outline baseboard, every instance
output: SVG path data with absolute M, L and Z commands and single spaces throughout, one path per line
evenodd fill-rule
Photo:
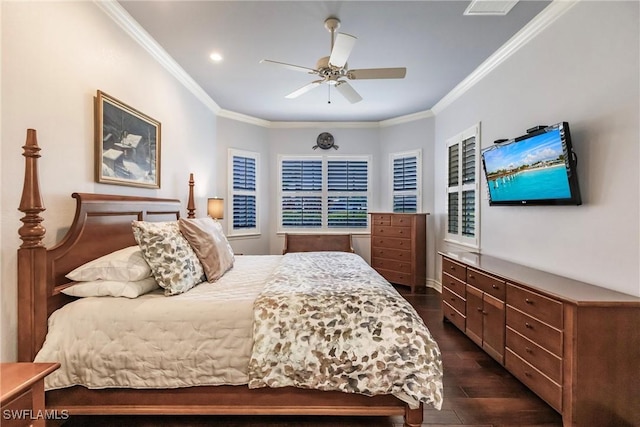
M 440 293 L 442 293 L 442 287 L 441 283 L 434 279 L 427 279 L 426 287 L 435 289 L 436 290 Z

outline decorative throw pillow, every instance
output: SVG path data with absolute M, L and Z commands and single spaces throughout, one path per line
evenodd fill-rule
M 143 256 L 150 266 L 153 275 L 160 286 L 165 289 L 165 295 L 173 295 L 183 293 L 205 280 L 204 271 L 198 258 L 186 239 L 180 232 L 177 221 L 163 222 L 155 222 L 133 221 L 132 225 L 134 236 L 142 251 Z
M 180 230 L 186 238 L 198 257 L 203 266 L 208 281 L 213 282 L 219 278 L 234 265 L 234 253 L 223 231 L 220 223 L 208 217 L 205 218 L 191 219 L 180 219 L 179 224 Z
M 91 281 L 100 280 L 123 281 L 136 281 L 144 279 L 151 276 L 151 271 L 150 267 L 143 256 L 139 246 L 131 246 L 103 256 L 87 263 L 75 269 L 65 276 L 72 281 Z
M 120 281 L 100 280 L 85 282 L 81 282 L 63 289 L 61 292 L 67 295 L 78 297 L 100 297 L 104 296 L 119 297 L 134 298 L 159 288 L 156 280 L 152 277 L 148 277 L 138 281 Z

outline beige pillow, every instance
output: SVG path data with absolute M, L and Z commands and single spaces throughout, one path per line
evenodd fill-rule
M 208 282 L 214 282 L 233 266 L 234 260 L 234 253 L 229 243 L 224 234 L 220 223 L 208 217 L 204 218 L 192 219 L 180 218 L 179 223 L 180 230 L 190 244 L 204 268 L 205 274 Z

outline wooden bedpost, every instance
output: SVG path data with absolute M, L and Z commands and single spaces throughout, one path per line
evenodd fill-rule
M 421 427 L 423 420 L 423 404 L 420 404 L 417 409 L 411 409 L 407 403 L 405 408 L 405 412 L 404 421 L 405 427 Z
M 188 198 L 187 209 L 188 213 L 187 217 L 190 218 L 195 218 L 195 209 L 194 194 L 193 190 L 194 186 L 194 182 L 193 173 L 190 173 L 189 184 L 189 189 Z
M 18 251 L 18 361 L 25 362 L 33 361 L 36 353 L 43 343 L 46 335 L 46 330 L 47 314 L 46 248 L 42 245 L 46 230 L 41 224 L 43 219 L 39 214 L 45 210 L 40 194 L 37 161 L 40 156 L 35 129 L 28 129 L 26 143 L 23 147 L 25 160 L 25 172 L 23 190 L 19 210 L 24 213 L 23 224 L 18 231 L 22 243 Z

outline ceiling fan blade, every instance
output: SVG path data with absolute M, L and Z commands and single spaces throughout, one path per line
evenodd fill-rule
M 260 60 L 261 65 L 262 63 L 271 64 L 287 68 L 291 70 L 304 72 L 312 74 L 316 74 L 317 70 L 311 68 L 290 64 L 276 61 L 265 59 Z
M 403 68 L 385 68 L 363 69 L 359 69 L 349 70 L 347 73 L 347 77 L 352 80 L 363 79 L 396 79 L 404 78 L 406 74 L 406 68 L 402 67 Z
M 351 103 L 355 103 L 359 102 L 363 99 L 348 82 L 344 81 L 339 81 L 339 83 L 335 86 L 338 91 L 343 96 Z
M 324 80 L 318 80 L 310 83 L 300 88 L 286 96 L 286 98 L 291 99 L 295 98 L 307 92 L 320 85 L 323 81 Z
M 356 37 L 343 33 L 338 33 L 334 44 L 332 50 L 329 60 L 329 64 L 336 67 L 341 68 L 345 65 L 350 54 L 357 39 Z

